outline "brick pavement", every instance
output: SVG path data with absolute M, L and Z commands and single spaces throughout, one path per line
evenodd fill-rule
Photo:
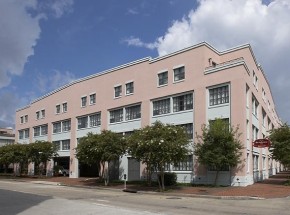
M 203 186 L 195 187 L 187 186 L 173 187 L 165 193 L 170 194 L 177 194 L 179 195 L 186 194 L 202 196 L 211 196 L 226 197 L 224 196 L 233 197 L 239 197 L 243 196 L 247 197 L 268 198 L 282 198 L 290 196 L 290 186 L 282 185 L 288 180 L 290 180 L 290 171 L 286 172 L 281 172 L 276 175 L 269 178 L 265 180 L 246 187 L 209 187 Z M 51 182 L 57 182 L 60 184 L 71 186 L 80 186 L 91 187 L 95 188 L 100 187 L 104 188 L 103 184 L 98 184 L 95 179 L 83 178 L 74 178 L 76 179 L 65 177 L 54 177 L 50 178 L 21 178 L 21 180 L 31 180 Z M 137 185 L 127 185 L 127 188 L 139 191 L 157 191 L 157 187 L 148 187 Z M 114 185 L 110 184 L 109 188 L 118 189 L 123 189 L 123 185 Z

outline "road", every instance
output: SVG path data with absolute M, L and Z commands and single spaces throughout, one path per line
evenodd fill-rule
M 116 190 L 95 189 L 59 186 L 55 184 L 39 184 L 28 182 L 22 182 L 10 180 L 0 180 L 0 215 L 13 215 L 17 214 L 21 215 L 40 214 L 51 214 L 56 215 L 60 214 L 81 215 L 101 214 L 136 215 L 167 214 L 171 215 L 182 214 L 264 214 L 289 214 L 290 204 L 290 198 L 255 200 L 232 200 L 222 199 L 202 198 L 182 197 L 161 195 L 149 194 L 129 193 Z

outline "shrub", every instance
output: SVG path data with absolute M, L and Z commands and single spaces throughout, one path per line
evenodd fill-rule
M 169 172 L 165 172 L 164 175 L 164 184 L 165 186 L 169 186 L 176 185 L 177 183 L 177 177 L 176 173 Z M 159 176 L 159 181 L 160 179 L 160 174 Z

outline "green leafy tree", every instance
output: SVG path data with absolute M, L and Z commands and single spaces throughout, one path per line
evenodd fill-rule
M 144 128 L 135 131 L 132 135 L 128 137 L 128 153 L 138 160 L 146 164 L 147 172 L 147 177 L 149 185 L 151 184 L 151 177 L 153 172 L 159 173 L 158 181 L 160 190 L 164 191 L 165 187 L 164 184 L 164 180 L 165 164 L 176 164 L 179 162 L 183 161 L 190 152 L 189 145 L 189 137 L 184 128 L 172 125 L 162 123 L 157 121 L 153 125 L 144 127 Z
M 122 135 L 108 130 L 102 130 L 100 134 L 96 134 L 88 133 L 88 135 L 80 139 L 79 143 L 76 149 L 76 157 L 82 162 L 86 163 L 90 165 L 98 163 L 99 165 L 100 174 L 101 178 L 105 180 L 105 185 L 108 185 L 109 181 L 109 177 L 107 169 L 105 168 L 106 162 L 108 165 L 113 161 L 118 160 L 126 151 L 126 147 L 125 142 Z
M 286 166 L 290 166 L 290 129 L 288 125 L 286 124 L 285 124 L 280 127 L 275 129 L 271 129 L 269 138 L 271 142 L 270 151 L 272 153 L 272 157 L 276 160 L 280 161 L 282 164 Z
M 56 145 L 52 143 L 47 141 L 36 141 L 36 142 L 28 144 L 27 154 L 29 162 L 34 162 L 35 172 L 39 174 L 37 175 L 41 175 L 43 169 L 41 168 L 40 167 L 41 164 L 46 170 L 47 162 L 53 158 L 58 156 Z
M 223 167 L 227 166 L 232 167 L 236 167 L 241 161 L 241 156 L 243 147 L 239 139 L 240 135 L 238 126 L 235 128 L 229 125 L 228 123 L 221 119 L 217 119 L 210 122 L 209 126 L 203 125 L 202 130 L 202 135 L 197 136 L 198 141 L 195 145 L 194 153 L 198 158 L 199 163 L 209 167 L 212 167 L 216 170 L 216 174 L 214 183 L 216 186 L 219 174 Z
M 11 163 L 15 164 L 19 164 L 19 173 L 26 170 L 27 169 L 28 161 L 28 153 L 27 155 L 28 144 L 11 144 L 0 147 L 0 163 L 5 164 L 6 168 Z

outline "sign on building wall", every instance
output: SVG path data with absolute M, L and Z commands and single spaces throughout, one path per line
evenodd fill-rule
M 258 139 L 253 142 L 253 146 L 259 148 L 270 147 L 270 140 L 268 139 Z

